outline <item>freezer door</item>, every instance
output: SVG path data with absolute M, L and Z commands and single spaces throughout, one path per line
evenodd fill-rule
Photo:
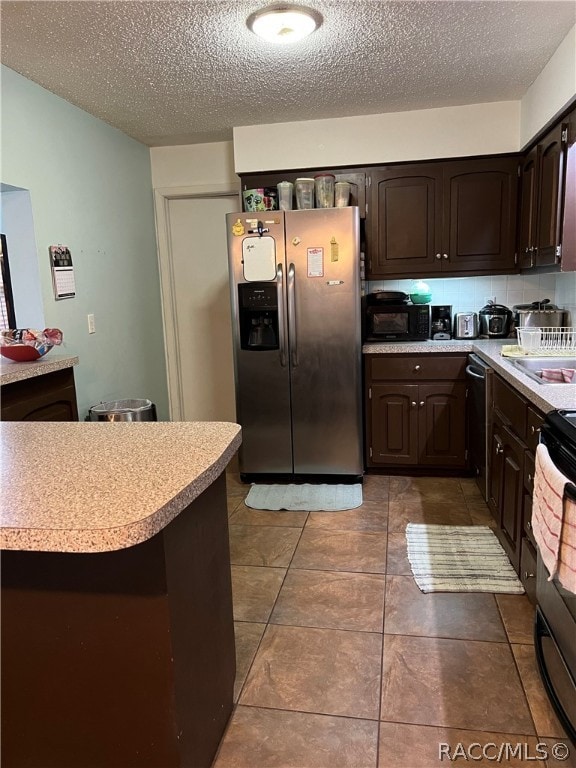
M 242 427 L 242 442 L 239 454 L 240 471 L 245 474 L 292 473 L 292 454 L 289 365 L 287 353 L 285 260 L 283 216 L 281 212 L 261 212 L 252 214 L 239 213 L 227 215 L 228 246 L 235 372 L 237 420 Z M 277 315 L 278 349 L 265 349 L 259 342 L 263 327 L 259 323 L 260 317 L 273 316 L 275 310 Z M 260 258 L 258 222 L 267 230 L 262 237 L 275 239 L 275 270 L 270 274 L 267 255 L 270 250 L 270 242 L 266 243 L 265 258 Z M 271 297 L 276 296 L 277 310 L 260 309 L 257 304 L 259 294 L 265 297 L 265 308 L 272 305 Z M 258 258 L 251 264 L 246 264 L 243 256 L 255 252 Z M 244 279 L 247 274 L 253 281 Z M 255 334 L 250 336 L 252 326 Z
M 298 474 L 361 475 L 363 471 L 362 442 L 360 278 L 359 249 L 359 216 L 357 207 L 286 212 L 286 252 L 292 405 L 294 472 Z

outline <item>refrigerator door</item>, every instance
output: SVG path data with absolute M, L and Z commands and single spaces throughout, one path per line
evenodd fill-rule
M 359 213 L 357 207 L 285 211 L 288 318 L 292 391 L 293 452 L 295 473 L 334 475 L 363 475 L 362 440 L 360 271 L 359 252 Z
M 239 453 L 240 472 L 244 474 L 274 473 L 292 473 L 292 454 L 289 365 L 287 352 L 284 223 L 282 212 L 260 212 L 251 214 L 239 213 L 227 214 L 228 247 L 235 367 L 237 420 L 242 425 L 242 443 Z M 260 237 L 273 238 L 275 242 L 275 269 L 270 273 L 267 256 L 254 262 L 255 266 L 244 264 L 243 254 L 253 253 L 260 254 Z M 275 316 L 274 327 L 278 333 L 276 350 L 263 348 L 262 328 L 258 320 L 266 315 L 266 321 Z M 261 296 L 269 307 L 273 305 L 275 296 L 276 309 L 260 312 L 258 305 Z M 258 222 L 268 231 L 260 235 L 257 230 Z M 245 279 L 245 266 L 248 275 L 255 281 Z M 266 242 L 266 255 L 271 246 Z

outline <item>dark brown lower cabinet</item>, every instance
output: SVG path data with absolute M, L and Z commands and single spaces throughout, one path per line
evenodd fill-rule
M 44 374 L 23 380 L 3 385 L 1 389 L 1 421 L 78 421 L 78 415 L 73 367 L 69 367 L 64 369 Z
M 445 358 L 439 360 L 433 354 L 420 357 L 390 356 L 368 359 L 366 365 L 367 396 L 366 401 L 367 467 L 413 467 L 464 468 L 466 464 L 465 430 L 466 386 L 460 379 L 463 368 L 459 359 Z M 441 375 L 450 376 L 450 380 L 420 381 Z M 396 379 L 411 376 L 414 383 Z
M 139 544 L 119 550 L 91 553 L 2 551 L 2 617 L 2 764 L 14 768 L 207 768 L 211 766 L 233 706 L 235 651 L 225 479 L 223 474 L 158 534 Z
M 538 431 L 543 418 L 528 402 L 497 375 L 494 384 L 494 396 L 490 451 L 489 456 L 489 505 L 497 525 L 496 533 L 514 568 L 521 577 L 529 598 L 535 589 L 535 562 L 536 552 L 530 525 L 534 463 L 534 454 L 538 440 Z
M 417 414 L 414 404 L 418 397 L 418 385 L 374 384 L 371 389 L 370 418 L 372 437 L 369 461 L 369 465 L 402 464 L 412 465 L 418 463 L 418 431 Z

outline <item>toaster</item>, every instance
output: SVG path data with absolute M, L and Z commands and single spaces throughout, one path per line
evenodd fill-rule
M 455 339 L 472 339 L 478 337 L 478 316 L 476 312 L 457 312 L 454 317 L 454 333 L 453 335 Z

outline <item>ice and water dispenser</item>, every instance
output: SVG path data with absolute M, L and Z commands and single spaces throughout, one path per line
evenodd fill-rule
M 279 349 L 278 308 L 277 288 L 276 283 L 252 282 L 238 285 L 239 303 L 240 340 L 242 349 L 254 351 Z

